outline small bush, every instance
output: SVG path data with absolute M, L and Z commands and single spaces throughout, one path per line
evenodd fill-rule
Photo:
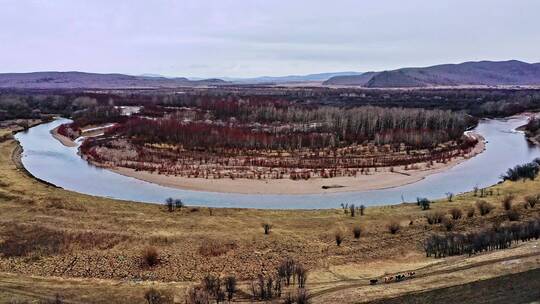
M 434 211 L 436 212 L 431 212 L 425 215 L 425 216 L 427 220 L 428 224 L 432 225 L 441 223 L 443 218 L 444 218 L 444 214 L 443 213 L 439 211 Z
M 532 196 L 527 196 L 525 197 L 525 201 L 528 205 L 529 207 L 534 208 L 536 204 L 540 201 L 540 195 L 530 195 Z
M 304 288 L 307 281 L 308 270 L 302 265 L 301 264 L 297 264 L 295 268 L 296 280 L 297 283 L 299 288 Z
M 178 209 L 180 209 L 184 207 L 185 205 L 182 201 L 181 199 L 175 199 L 174 204 L 175 204 L 175 208 Z
M 357 225 L 355 226 L 354 226 L 352 230 L 354 238 L 357 239 L 359 239 L 361 235 L 362 231 L 361 227 Z
M 159 264 L 160 260 L 159 257 L 158 249 L 152 246 L 147 246 L 143 251 L 142 253 L 142 257 L 144 266 L 151 267 L 153 267 Z
M 471 207 L 471 209 L 470 207 L 467 211 L 467 216 L 468 218 L 472 218 L 473 217 L 475 213 L 475 209 Z
M 168 211 L 170 212 L 174 212 L 175 208 L 174 199 L 172 198 L 167 198 L 165 201 L 165 205 Z
M 340 230 L 336 230 L 334 234 L 335 240 L 337 246 L 340 246 L 344 239 L 344 236 L 342 231 Z
M 147 304 L 164 304 L 170 302 L 167 296 L 155 289 L 151 288 L 145 293 L 144 297 L 146 301 Z
M 309 296 L 306 290 L 302 288 L 300 288 L 296 296 L 296 304 L 308 304 L 310 303 L 309 298 Z
M 481 216 L 484 216 L 490 213 L 494 208 L 491 204 L 485 201 L 481 200 L 480 200 L 476 202 L 476 206 L 479 211 Z
M 430 207 L 431 201 L 426 198 L 417 198 L 417 205 L 421 207 L 422 210 L 426 210 L 430 209 Z
M 510 210 L 506 211 L 506 215 L 507 215 L 509 221 L 518 221 L 520 218 L 520 214 L 517 208 L 513 208 Z
M 356 208 L 354 204 L 351 204 L 349 207 L 351 217 L 355 217 L 356 213 Z
M 452 219 L 457 220 L 461 219 L 462 215 L 462 213 L 461 209 L 457 208 L 453 208 L 450 210 L 450 214 L 452 218 Z
M 210 296 L 206 290 L 201 286 L 196 286 L 191 288 L 190 288 L 187 293 L 186 300 L 186 304 L 209 304 L 211 299 L 210 300 Z
M 401 228 L 399 222 L 395 221 L 391 221 L 387 226 L 388 231 L 392 234 L 394 234 L 398 233 Z
M 509 194 L 510 195 L 506 195 L 502 200 L 502 205 L 503 209 L 507 211 L 511 209 L 512 209 L 512 205 L 514 198 L 514 196 Z
M 294 294 L 290 293 L 292 292 L 288 292 L 286 296 L 284 298 L 282 303 L 285 304 L 308 304 L 310 303 L 308 294 L 307 294 L 306 290 L 301 288 Z
M 264 230 L 264 234 L 267 235 L 269 234 L 273 226 L 271 224 L 267 223 L 263 223 L 262 226 Z
M 454 220 L 453 220 L 449 218 L 445 217 L 442 221 L 442 225 L 446 228 L 447 231 L 451 231 L 454 228 L 455 224 Z

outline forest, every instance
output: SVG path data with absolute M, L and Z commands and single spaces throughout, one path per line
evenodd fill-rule
M 108 129 L 102 137 L 86 140 L 81 147 L 81 153 L 91 161 L 101 165 L 123 167 L 178 176 L 213 178 L 223 177 L 261 179 L 274 178 L 307 179 L 314 177 L 355 176 L 359 174 L 368 174 L 369 170 L 380 167 L 407 166 L 417 163 L 447 162 L 453 158 L 465 155 L 477 144 L 476 140 L 463 136 L 463 132 L 477 121 L 466 114 L 444 110 L 432 110 L 365 106 L 348 108 L 308 105 L 294 105 L 285 101 L 258 101 L 230 100 L 213 102 L 203 101 L 196 107 L 178 107 L 144 106 L 138 113 Z

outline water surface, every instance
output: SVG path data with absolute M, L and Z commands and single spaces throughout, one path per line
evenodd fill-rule
M 500 175 L 510 167 L 530 161 L 540 155 L 540 149 L 529 144 L 522 133 L 514 130 L 528 121 L 526 117 L 514 117 L 506 120 L 482 120 L 475 130 L 487 140 L 486 151 L 443 172 L 433 174 L 418 182 L 393 188 L 367 191 L 301 195 L 266 195 L 221 193 L 185 190 L 166 187 L 128 177 L 103 169 L 91 165 L 77 155 L 77 148 L 64 146 L 50 135 L 50 130 L 70 120 L 60 119 L 34 127 L 25 132 L 16 135 L 24 150 L 22 161 L 27 170 L 37 177 L 65 189 L 87 194 L 135 201 L 161 203 L 168 197 L 181 198 L 186 204 L 202 206 L 277 209 L 307 209 L 336 208 L 342 203 L 351 203 L 368 205 L 396 204 L 405 201 L 410 202 L 415 201 L 417 197 L 426 197 L 433 199 L 444 197 L 446 192 L 459 193 L 472 190 L 474 186 L 483 187 L 495 184 L 500 181 Z

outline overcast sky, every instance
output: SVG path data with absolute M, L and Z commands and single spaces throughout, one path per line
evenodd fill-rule
M 0 72 L 22 72 L 52 70 L 75 70 L 93 72 L 115 72 L 133 74 L 152 73 L 170 76 L 198 76 L 202 77 L 279 75 L 342 71 L 366 71 L 474 60 L 498 60 L 517 59 L 530 62 L 540 62 L 540 0 L 368 0 L 298 0 L 176 0 L 0 0 Z

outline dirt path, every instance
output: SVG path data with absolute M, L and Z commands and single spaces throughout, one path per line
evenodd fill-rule
M 358 292 L 360 287 L 367 294 L 373 286 L 375 295 L 376 293 L 375 288 L 396 289 L 397 293 L 392 296 L 397 296 L 409 292 L 427 291 L 431 288 L 422 288 L 421 284 L 415 284 L 422 279 L 426 280 L 432 278 L 432 281 L 443 280 L 445 276 L 459 274 L 471 270 L 478 269 L 489 266 L 493 269 L 498 265 L 506 262 L 511 263 L 515 261 L 519 262 L 525 259 L 530 259 L 532 263 L 536 263 L 536 267 L 540 266 L 540 249 L 533 252 L 527 252 L 513 255 L 491 258 L 491 256 L 505 254 L 504 250 L 484 253 L 480 255 L 469 257 L 450 258 L 441 263 L 430 265 L 415 269 L 407 270 L 386 275 L 388 276 L 394 276 L 398 274 L 403 274 L 413 270 L 416 273 L 413 279 L 408 279 L 400 282 L 384 283 L 383 277 L 372 278 L 379 280 L 376 286 L 369 285 L 369 279 L 351 279 L 333 282 L 341 285 L 323 289 L 311 293 L 311 298 L 314 303 L 324 303 L 328 301 L 328 298 L 338 294 L 342 297 L 349 292 L 356 291 Z M 455 281 L 448 279 L 444 286 L 436 286 L 430 289 L 436 289 L 458 285 L 469 282 Z M 503 275 L 507 273 L 498 273 L 490 277 L 497 277 Z M 346 299 L 352 302 L 352 298 L 357 296 L 352 295 Z M 480 261 L 476 261 L 471 263 L 470 259 L 480 259 Z M 524 244 L 527 248 L 534 245 L 529 244 Z M 409 289 L 404 283 L 410 283 Z M 310 287 L 314 287 L 318 284 L 310 284 Z M 357 299 L 356 303 L 364 299 Z M 341 298 L 335 302 L 343 300 Z M 515 249 L 524 249 L 516 247 Z M 536 244 L 539 242 L 531 242 Z M 487 258 L 485 261 L 481 259 Z

